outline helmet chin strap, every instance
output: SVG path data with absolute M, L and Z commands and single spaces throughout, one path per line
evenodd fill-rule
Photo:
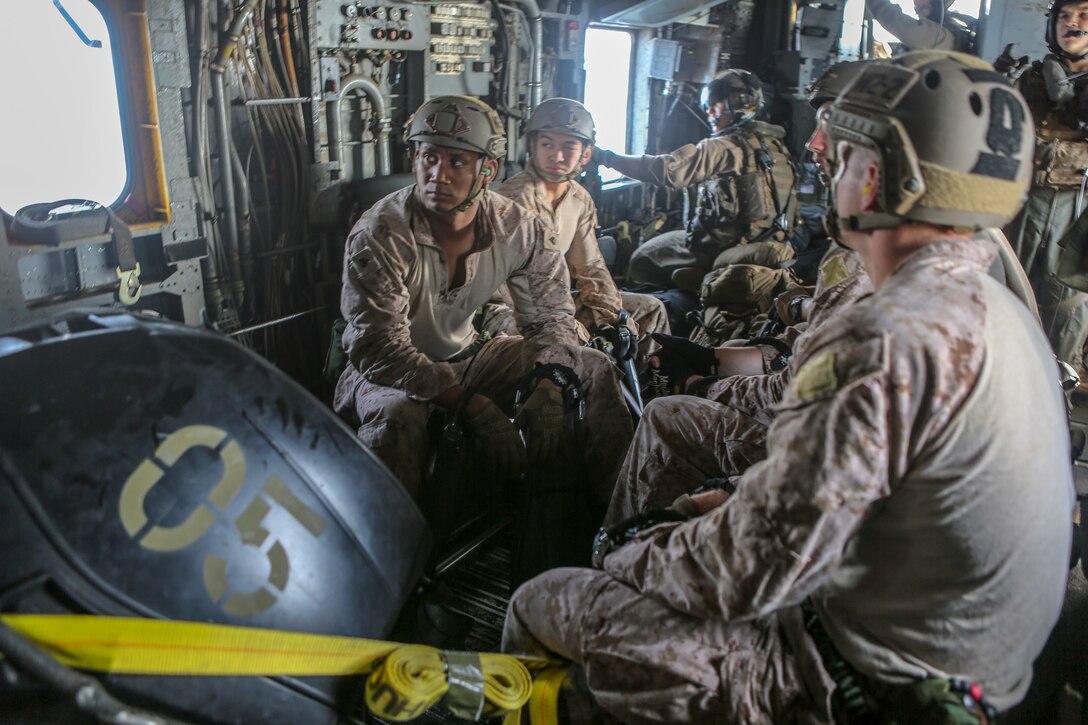
M 489 172 L 485 174 L 487 158 L 483 158 L 481 161 L 480 169 L 475 178 L 473 185 L 464 201 L 455 207 L 445 211 L 437 210 L 432 212 L 441 216 L 451 216 L 466 210 L 476 202 L 486 189 L 484 180 L 490 176 Z
M 855 231 L 866 231 L 878 229 L 889 229 L 901 226 L 907 222 L 904 218 L 898 215 L 882 212 L 874 212 L 861 215 L 839 216 L 835 212 L 835 225 L 838 231 L 846 230 Z
M 571 171 L 566 174 L 555 174 L 544 169 L 539 163 L 534 155 L 530 154 L 529 161 L 536 172 L 544 179 L 552 183 L 560 183 L 574 179 L 581 175 L 584 166 L 579 162 Z

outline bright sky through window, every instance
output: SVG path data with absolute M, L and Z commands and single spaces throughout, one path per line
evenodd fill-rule
M 116 202 L 126 187 L 127 173 L 116 77 L 107 25 L 100 11 L 87 0 L 9 0 L 0 3 L 0 89 L 6 102 L 0 118 L 0 208 L 12 213 L 28 204 L 84 197 L 107 205 Z
M 627 152 L 627 115 L 629 103 L 630 67 L 632 48 L 632 36 L 629 32 L 599 28 L 589 28 L 586 33 L 585 48 L 585 104 L 594 119 L 598 146 L 621 154 Z M 601 166 L 600 172 L 603 182 L 621 178 L 620 173 Z
M 841 43 L 842 57 L 849 59 L 857 59 L 862 35 L 862 26 L 865 8 L 865 0 L 847 0 L 844 15 L 844 24 Z M 979 0 L 955 0 L 948 10 L 973 17 L 977 17 L 979 9 Z M 879 42 L 888 43 L 898 42 L 895 37 L 882 28 L 878 23 L 874 23 L 874 39 Z M 916 17 L 913 0 L 892 0 L 893 4 L 899 5 L 909 16 Z

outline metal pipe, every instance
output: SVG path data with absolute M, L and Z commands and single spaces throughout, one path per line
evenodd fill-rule
M 292 97 L 288 98 L 278 98 L 256 99 L 250 99 L 243 101 L 243 106 L 262 106 L 285 105 L 302 104 L 311 102 L 313 99 L 306 97 Z
M 226 236 L 225 253 L 238 297 L 235 302 L 239 307 L 244 289 L 239 289 L 239 285 L 244 285 L 240 261 L 233 168 L 231 156 L 232 141 L 230 134 L 229 108 L 225 88 L 225 65 L 235 50 L 245 24 L 257 5 L 258 0 L 247 0 L 236 11 L 213 60 L 210 64 L 213 97 L 216 119 L 216 130 L 219 142 L 219 161 L 226 220 Z
M 524 7 L 530 21 L 533 45 L 529 89 L 530 87 L 530 112 L 538 106 L 542 100 L 543 56 L 542 52 L 543 46 L 543 19 L 536 0 L 510 0 Z
M 239 244 L 239 253 L 243 277 L 234 284 L 241 284 L 240 292 L 243 296 L 246 288 L 252 289 L 253 273 L 253 258 L 251 252 L 251 219 L 252 199 L 247 174 L 236 148 L 232 143 L 230 151 L 233 171 L 238 183 L 237 187 L 241 198 L 241 212 L 238 218 Z
M 339 92 L 328 100 L 328 108 L 329 144 L 330 160 L 342 163 L 344 156 L 344 146 L 341 119 L 341 103 L 348 94 L 356 90 L 362 90 L 378 116 L 378 176 L 388 176 L 391 172 L 391 155 L 390 132 L 392 123 L 388 115 L 385 101 L 378 86 L 370 79 L 360 75 L 351 75 L 343 78 Z
M 263 329 L 309 315 L 326 310 L 326 306 L 319 306 L 303 311 L 241 329 L 229 333 L 230 336 L 234 337 Z
M 242 283 L 243 277 L 240 265 L 238 231 L 233 168 L 231 157 L 231 141 L 223 71 L 213 71 L 212 76 L 213 100 L 216 119 L 216 130 L 219 142 L 219 162 L 223 202 L 225 209 L 221 216 L 225 217 L 225 251 L 229 269 L 235 285 Z M 241 298 L 234 300 L 240 306 Z

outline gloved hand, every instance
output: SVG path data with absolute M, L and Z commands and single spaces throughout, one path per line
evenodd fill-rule
M 486 403 L 482 410 L 465 419 L 465 426 L 475 437 L 478 452 L 484 460 L 489 462 L 497 477 L 501 479 L 515 479 L 524 472 L 526 465 L 526 451 L 516 427 L 491 399 L 486 399 Z
M 592 338 L 589 345 L 606 353 L 618 364 L 636 358 L 638 353 L 638 340 L 637 327 L 625 311 L 621 311 L 621 317 L 613 324 L 596 325 L 591 328 Z
M 995 60 L 993 64 L 996 71 L 1005 75 L 1011 80 L 1017 80 L 1030 63 L 1030 58 L 1026 54 L 1015 59 L 1011 53 L 1016 44 L 1010 43 L 1005 46 L 1001 55 Z
M 662 523 L 679 522 L 687 521 L 690 517 L 683 512 L 672 508 L 649 510 L 600 529 L 594 540 L 593 549 L 591 559 L 593 567 L 599 569 L 603 567 L 604 558 L 611 552 L 634 539 L 640 532 Z
M 549 458 L 558 454 L 562 448 L 565 423 L 565 415 L 562 392 L 539 383 L 519 411 L 515 419 L 515 424 L 526 431 L 528 450 L 528 460 L 535 463 Z
M 651 365 L 657 377 L 665 378 L 672 394 L 682 394 L 687 379 L 694 375 L 705 376 L 714 375 L 717 371 L 717 360 L 714 349 L 700 345 L 682 337 L 653 332 L 652 339 L 661 346 L 651 357 Z

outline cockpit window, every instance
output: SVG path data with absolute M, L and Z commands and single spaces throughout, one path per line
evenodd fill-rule
M 71 198 L 90 199 L 110 206 L 119 201 L 128 184 L 128 169 L 114 55 L 108 24 L 102 12 L 88 0 L 28 0 L 0 3 L 0 88 L 6 101 L 0 120 L 0 157 L 4 169 L 0 175 L 0 208 L 11 213 L 28 204 Z
M 585 43 L 585 94 L 584 103 L 594 117 L 598 147 L 623 154 L 628 151 L 628 111 L 630 103 L 630 73 L 633 41 L 630 31 L 591 27 L 587 29 Z M 620 178 L 621 173 L 601 166 L 600 175 L 605 182 Z

